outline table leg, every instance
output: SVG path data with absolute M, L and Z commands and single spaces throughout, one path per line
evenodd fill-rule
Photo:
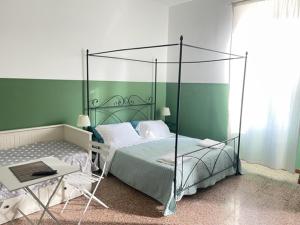
M 13 220 L 14 220 L 17 214 L 17 212 L 18 212 L 23 215 L 23 216 L 27 221 L 29 223 L 32 225 L 35 225 L 23 212 L 20 208 L 17 208 L 15 214 L 12 219 Z M 28 193 L 26 192 L 25 192 L 23 197 L 19 203 L 17 204 L 22 204 Z M 11 224 L 13 224 L 12 222 Z
M 35 225 L 28 217 L 27 215 L 23 213 L 24 212 L 19 209 L 16 210 L 23 215 L 23 216 L 27 221 L 29 223 L 32 225 Z
M 31 194 L 31 195 L 40 205 L 44 209 L 37 224 L 37 225 L 41 224 L 41 222 L 44 216 L 45 212 L 47 212 L 52 219 L 56 222 L 56 224 L 60 225 L 60 224 L 53 214 L 48 210 L 48 208 L 52 199 L 56 192 L 62 181 L 64 176 L 62 176 L 59 180 L 59 181 L 50 197 L 46 205 L 46 206 L 39 200 L 37 196 L 33 193 L 29 187 L 25 187 L 25 190 Z

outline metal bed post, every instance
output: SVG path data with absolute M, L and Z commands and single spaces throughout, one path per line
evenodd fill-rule
M 156 120 L 156 116 L 157 102 L 157 57 L 155 60 L 155 77 L 154 92 L 154 120 Z
M 177 100 L 176 119 L 176 128 L 175 147 L 175 157 L 174 176 L 174 198 L 176 202 L 176 196 L 177 192 L 176 187 L 177 186 L 176 184 L 177 178 L 176 180 L 177 172 L 177 158 L 178 144 L 178 140 L 179 122 L 180 102 L 181 81 L 181 74 L 182 56 L 182 47 L 183 37 L 181 34 L 180 39 L 180 46 L 179 51 L 180 49 L 179 56 L 179 66 L 178 75 L 177 94 Z
M 245 82 L 246 76 L 247 60 L 248 56 L 248 52 L 245 53 L 244 70 L 242 86 L 242 94 L 241 98 L 240 113 L 239 129 L 238 142 L 237 162 L 236 169 L 236 175 L 241 175 L 240 171 L 239 170 L 239 164 L 240 146 L 241 133 L 242 125 L 243 107 L 244 98 Z
M 87 48 L 86 53 L 86 65 L 87 81 L 87 85 L 86 90 L 87 98 L 86 96 L 87 100 L 87 113 L 88 117 L 90 113 L 89 106 L 89 51 Z

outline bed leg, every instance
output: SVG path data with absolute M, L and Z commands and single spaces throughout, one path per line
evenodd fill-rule
M 239 162 L 240 162 L 239 157 L 237 160 L 236 173 L 235 175 L 237 176 L 242 175 L 240 171 L 240 167 Z

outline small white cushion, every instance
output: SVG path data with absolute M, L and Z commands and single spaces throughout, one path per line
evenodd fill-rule
M 119 148 L 136 144 L 137 143 L 141 140 L 141 138 L 137 133 L 129 122 L 125 122 L 125 123 L 112 124 L 106 125 L 98 125 L 95 129 L 100 133 L 103 138 L 105 144 Z
M 142 121 L 138 124 L 137 129 L 136 129 L 141 137 L 146 138 L 166 138 L 171 136 L 172 135 L 167 125 L 161 120 L 158 120 L 154 121 Z

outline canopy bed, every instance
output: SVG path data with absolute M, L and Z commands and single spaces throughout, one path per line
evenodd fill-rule
M 86 50 L 87 85 L 86 92 L 87 112 L 95 126 L 100 126 L 103 135 L 109 129 L 116 130 L 115 134 L 121 136 L 127 136 L 126 144 L 116 144 L 112 142 L 105 141 L 101 144 L 94 144 L 98 147 L 109 148 L 111 157 L 107 167 L 110 173 L 129 185 L 161 202 L 165 206 L 164 215 L 174 214 L 176 207 L 176 201 L 180 200 L 183 195 L 194 194 L 198 188 L 214 185 L 217 181 L 234 174 L 238 175 L 240 170 L 239 159 L 242 112 L 247 59 L 247 53 L 243 56 L 200 47 L 183 43 L 182 35 L 179 43 L 121 49 L 92 53 Z M 244 60 L 242 93 L 241 97 L 240 114 L 239 135 L 220 142 L 211 142 L 207 145 L 200 144 L 201 140 L 180 135 L 180 126 L 179 122 L 180 112 L 182 69 L 182 64 L 195 64 L 220 62 L 234 60 Z M 154 65 L 154 91 L 149 98 L 145 99 L 137 95 L 124 96 L 116 95 L 106 98 L 90 99 L 89 61 L 90 57 L 106 58 L 115 60 L 130 61 Z M 145 138 L 139 139 L 131 130 L 135 128 L 142 137 L 143 135 L 136 128 L 147 121 L 164 129 L 164 125 L 160 122 L 156 122 L 157 96 L 157 64 L 178 64 L 176 121 L 175 126 L 175 134 L 162 136 L 158 138 Z M 171 61 L 145 60 L 108 55 L 110 53 L 170 47 L 179 47 L 179 61 Z M 227 57 L 207 60 L 183 61 L 182 57 L 183 47 L 225 55 Z M 121 118 L 120 114 L 126 111 L 131 113 L 125 118 Z M 110 123 L 116 123 L 121 125 L 105 127 Z M 127 121 L 131 122 L 133 128 L 129 125 Z M 136 141 L 129 143 L 131 139 Z M 113 139 L 117 137 L 108 137 Z

